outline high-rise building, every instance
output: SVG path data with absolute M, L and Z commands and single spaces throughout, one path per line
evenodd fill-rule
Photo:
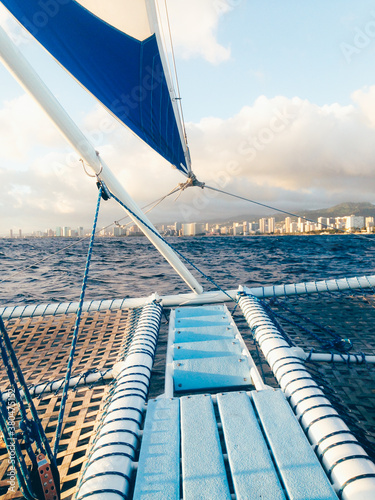
M 296 222 L 291 222 L 290 224 L 289 231 L 290 233 L 294 233 L 298 232 L 298 223 Z
M 346 217 L 336 217 L 335 220 L 335 224 L 334 224 L 336 229 L 344 229 L 346 226 Z
M 182 224 L 183 234 L 185 236 L 193 236 L 200 235 L 204 234 L 204 224 L 202 223 L 190 223 L 188 224 Z
M 273 218 L 268 218 L 268 233 L 271 233 L 269 234 L 275 233 L 275 218 L 271 217 Z
M 286 233 L 290 233 L 291 231 L 290 232 L 291 219 L 290 217 L 286 217 L 285 220 L 285 231 Z
M 368 228 L 373 228 L 374 226 L 374 217 L 366 217 L 365 220 L 365 227 Z
M 259 232 L 264 234 L 265 232 L 266 234 L 266 225 L 267 219 L 265 218 L 261 218 L 263 219 L 259 219 Z
M 234 236 L 238 236 L 243 234 L 243 225 L 238 223 L 234 223 L 233 226 L 233 234 Z
M 352 215 L 346 217 L 346 229 L 349 230 L 359 229 L 363 228 L 365 223 L 364 218 L 363 216 L 358 216 Z
M 318 220 L 318 230 L 324 230 L 328 228 L 329 228 L 330 222 L 329 218 L 323 217 L 319 217 Z

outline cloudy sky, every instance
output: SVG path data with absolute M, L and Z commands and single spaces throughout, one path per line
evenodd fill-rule
M 194 172 L 201 181 L 260 202 L 296 212 L 309 208 L 327 207 L 345 201 L 367 201 L 375 203 L 375 63 L 375 8 L 371 0 L 316 0 L 312 2 L 291 0 L 168 0 L 169 11 L 182 100 Z M 90 226 L 96 200 L 96 190 L 93 180 L 86 176 L 77 158 L 35 103 L 26 94 L 0 64 L 0 234 L 9 234 L 9 229 L 42 230 L 59 226 Z M 0 6 L 0 21 L 70 114 L 83 130 L 131 195 L 143 206 L 164 195 L 185 179 L 161 158 L 116 122 L 51 60 L 49 56 L 10 19 L 4 8 Z M 149 215 L 153 221 L 221 219 L 238 214 L 257 213 L 254 205 L 219 196 L 196 187 L 183 192 L 179 198 L 171 197 Z M 103 207 L 101 224 L 105 225 L 124 216 L 120 209 L 110 202 Z

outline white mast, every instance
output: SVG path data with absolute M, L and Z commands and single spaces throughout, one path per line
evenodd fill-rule
M 143 221 L 143 224 L 130 211 L 128 214 L 134 222 L 194 292 L 199 294 L 203 292 L 202 287 L 170 247 L 149 229 L 146 225 L 156 231 L 152 224 L 119 182 L 102 159 L 98 155 L 95 149 L 60 104 L 32 67 L 0 26 L 0 59 L 22 86 L 40 105 L 81 157 L 107 186 L 112 193 Z

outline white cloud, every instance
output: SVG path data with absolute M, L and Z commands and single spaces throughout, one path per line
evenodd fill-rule
M 356 98 L 350 106 L 333 105 L 320 106 L 298 98 L 290 99 L 280 96 L 270 99 L 260 96 L 252 106 L 246 106 L 236 115 L 226 120 L 213 117 L 208 117 L 195 124 L 186 124 L 193 161 L 193 169 L 200 180 L 261 202 L 283 207 L 312 208 L 332 205 L 344 201 L 375 201 L 374 190 L 373 165 L 375 161 L 375 145 L 369 119 L 375 117 L 369 111 L 373 96 L 368 92 L 361 92 L 361 107 Z M 116 142 L 108 152 L 113 166 L 129 191 L 141 200 L 151 200 L 163 195 L 183 178 L 178 174 L 169 170 L 164 161 L 143 145 L 117 130 Z M 184 192 L 177 203 L 167 209 L 180 216 L 187 211 L 192 219 L 217 215 L 224 208 L 233 214 L 243 211 L 254 212 L 254 208 L 229 199 L 214 197 L 206 191 L 195 188 Z M 192 210 L 187 210 L 189 203 Z
M 354 102 L 358 105 L 363 115 L 370 125 L 371 127 L 375 128 L 375 86 L 371 86 L 356 91 L 352 94 L 352 98 Z
M 59 133 L 55 127 L 36 103 L 28 96 L 24 94 L 23 95 L 11 101 L 5 103 L 4 107 L 0 111 L 0 144 L 1 154 L 4 158 L 15 159 L 20 161 L 28 158 L 31 149 L 36 145 L 43 145 L 51 147 L 61 146 L 62 140 Z
M 230 48 L 224 46 L 217 41 L 217 30 L 220 19 L 223 15 L 231 10 L 233 2 L 230 0 L 216 0 L 212 1 L 192 0 L 175 0 L 168 3 L 168 7 L 172 30 L 172 37 L 176 53 L 181 57 L 187 59 L 193 57 L 202 57 L 211 63 L 218 64 L 230 58 Z
M 363 111 L 354 105 L 342 107 L 337 104 L 320 107 L 306 101 L 276 97 L 272 100 L 261 96 L 252 106 L 243 108 L 239 114 L 226 121 L 220 123 L 205 119 L 191 129 L 191 142 L 197 141 L 199 145 L 199 157 L 196 167 L 199 171 L 200 176 L 214 179 L 218 172 L 228 172 L 228 187 L 236 185 L 241 194 L 264 199 L 262 195 L 263 191 L 273 192 L 271 199 L 279 200 L 288 192 L 288 198 L 294 198 L 303 190 L 305 203 L 310 202 L 317 189 L 320 193 L 320 202 L 326 205 L 332 203 L 332 196 L 348 200 L 362 198 L 372 202 L 375 183 L 373 176 L 373 164 L 375 160 L 375 145 L 373 139 L 373 131 L 365 121 Z
M 374 201 L 375 183 L 373 172 L 375 161 L 375 143 L 373 139 L 375 114 L 373 106 L 374 92 L 373 88 L 354 92 L 352 105 L 318 106 L 306 100 L 279 96 L 271 99 L 261 96 L 250 106 L 244 106 L 238 114 L 226 120 L 208 117 L 195 124 L 187 124 L 194 170 L 199 180 L 259 202 L 297 211 L 307 208 L 317 208 L 345 201 Z M 93 179 L 88 179 L 77 159 L 63 144 L 44 117 L 36 115 L 33 108 L 24 99 L 14 99 L 0 111 L 1 144 L 0 151 L 0 197 L 3 215 L 0 233 L 6 233 L 10 227 L 54 227 L 58 225 L 90 225 L 97 195 Z M 185 178 L 173 169 L 160 157 L 111 118 L 99 107 L 85 117 L 83 127 L 106 162 L 118 177 L 130 194 L 142 205 L 162 197 Z M 167 220 L 184 218 L 191 221 L 212 217 L 223 219 L 228 215 L 255 213 L 255 206 L 194 187 L 184 192 L 175 203 L 173 195 L 156 210 L 152 218 Z M 124 212 L 112 202 L 103 204 L 103 213 L 107 224 L 122 217 Z M 16 163 L 15 158 L 22 159 L 24 163 Z

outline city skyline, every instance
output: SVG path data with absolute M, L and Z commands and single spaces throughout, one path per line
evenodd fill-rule
M 361 216 L 355 215 L 335 217 L 319 217 L 316 222 L 301 217 L 287 217 L 282 221 L 276 222 L 275 217 L 264 217 L 252 222 L 248 221 L 228 223 L 197 222 L 183 223 L 179 222 L 157 225 L 156 228 L 165 236 L 235 235 L 233 236 L 265 234 L 293 234 L 300 233 L 304 234 L 329 231 L 350 232 L 364 230 L 368 233 L 373 233 L 375 225 L 374 220 L 374 216 Z M 41 230 L 27 234 L 20 229 L 14 232 L 11 228 L 8 237 L 13 238 L 36 237 L 38 238 L 55 237 L 69 238 L 73 237 L 84 238 L 90 236 L 90 230 L 80 226 L 75 229 L 68 226 L 59 226 L 54 229 Z M 136 225 L 131 223 L 124 225 L 116 223 L 108 227 L 97 230 L 97 235 L 106 237 L 135 236 L 144 236 Z

